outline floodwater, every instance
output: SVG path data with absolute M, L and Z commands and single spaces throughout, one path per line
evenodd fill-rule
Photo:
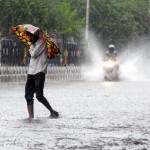
M 0 114 L 0 149 L 5 150 L 80 150 L 84 149 L 85 150 L 149 150 L 150 148 L 150 82 L 142 81 L 125 81 L 117 82 L 89 81 L 76 81 L 72 82 L 51 83 L 45 85 L 45 95 L 53 107 L 55 109 L 60 112 L 61 116 L 57 119 L 49 119 L 49 113 L 44 106 L 35 99 L 35 118 L 30 121 L 27 118 L 26 103 L 24 97 L 24 84 L 13 84 L 15 85 L 7 84 L 1 85 L 0 90 L 0 107 L 1 105 Z

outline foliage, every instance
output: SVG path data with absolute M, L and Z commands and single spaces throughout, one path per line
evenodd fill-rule
M 148 20 L 148 8 L 149 10 L 148 0 L 100 0 L 102 1 L 97 0 L 91 1 L 90 16 L 90 27 L 97 35 L 97 36 L 103 40 L 105 44 L 109 44 L 112 43 L 120 45 L 126 42 L 131 39 L 135 38 L 141 35 L 148 33 L 149 29 L 148 24 L 147 18 Z
M 25 23 L 29 23 L 44 29 L 45 30 L 52 33 L 61 34 L 65 36 L 69 36 L 70 35 L 79 37 L 84 30 L 81 29 L 85 28 L 86 4 L 86 0 L 0 0 L 0 27 L 1 31 L 5 36 L 11 26 Z M 106 45 L 111 43 L 115 44 L 120 45 L 132 39 L 136 39 L 138 37 L 142 35 L 149 34 L 149 24 L 148 20 L 149 16 L 149 0 L 90 0 L 90 14 L 89 29 L 96 33 L 97 38 L 101 39 Z
M 1 8 L 0 16 L 3 16 L 0 22 L 1 32 L 6 34 L 11 27 L 15 25 L 27 23 L 32 24 L 50 32 L 55 32 L 64 34 L 68 34 L 76 35 L 76 34 L 80 35 L 81 31 L 80 29 L 81 27 L 84 23 L 84 19 L 80 18 L 76 18 L 77 12 L 76 10 L 71 10 L 69 3 L 65 2 L 66 1 L 54 0 L 26 0 L 1 0 L 0 3 L 0 10 Z

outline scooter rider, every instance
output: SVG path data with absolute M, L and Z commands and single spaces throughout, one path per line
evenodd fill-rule
M 115 51 L 115 46 L 113 45 L 109 45 L 108 50 L 105 54 L 104 61 L 109 59 L 114 60 L 116 61 L 117 57 L 117 51 Z
M 115 46 L 113 45 L 109 45 L 108 50 L 105 54 L 105 56 L 103 60 L 104 61 L 106 61 L 111 60 L 116 62 L 116 66 L 115 64 L 117 70 L 119 70 L 118 57 L 117 51 L 115 51 Z

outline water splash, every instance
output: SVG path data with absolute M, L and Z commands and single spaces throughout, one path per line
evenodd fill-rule
M 90 38 L 88 42 L 88 46 L 84 48 L 86 49 L 85 50 L 87 54 L 86 58 L 87 56 L 89 60 L 89 61 L 86 65 L 86 69 L 82 74 L 83 78 L 86 80 L 90 81 L 94 81 L 101 80 L 103 78 L 102 61 L 104 48 L 101 42 L 102 41 L 98 41 L 95 35 L 91 32 L 89 32 L 90 36 Z
M 120 71 L 119 74 L 120 81 L 150 81 L 150 66 L 149 68 L 150 60 L 150 54 L 149 47 L 150 49 L 149 38 L 147 37 L 143 37 L 138 40 L 133 42 L 133 41 L 127 44 L 128 45 L 121 50 L 121 54 L 119 56 Z M 103 81 L 104 77 L 102 65 L 102 59 L 104 55 L 105 51 L 105 49 L 102 43 L 96 39 L 96 36 L 90 32 L 90 35 L 89 48 L 86 47 L 85 49 L 88 53 L 88 56 L 90 59 L 89 63 L 86 65 L 86 69 L 82 74 L 82 75 L 85 80 L 92 81 L 96 81 L 100 80 Z
M 120 63 L 120 77 L 122 80 L 137 81 L 147 81 L 149 80 L 150 72 L 150 68 L 149 66 L 150 62 L 149 58 L 150 56 L 149 47 L 150 45 L 148 40 L 147 39 L 149 38 L 142 38 L 137 41 L 127 45 L 122 51 L 124 51 L 121 55 L 119 59 Z

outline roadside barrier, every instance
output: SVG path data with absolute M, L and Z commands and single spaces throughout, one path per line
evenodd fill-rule
M 82 68 L 81 66 L 57 66 L 55 67 L 48 67 L 46 77 L 46 82 L 61 81 L 78 80 L 82 80 L 82 74 L 81 76 Z M 1 66 L 0 69 L 0 83 L 16 83 L 25 82 L 27 77 L 28 69 L 28 67 L 10 66 Z

